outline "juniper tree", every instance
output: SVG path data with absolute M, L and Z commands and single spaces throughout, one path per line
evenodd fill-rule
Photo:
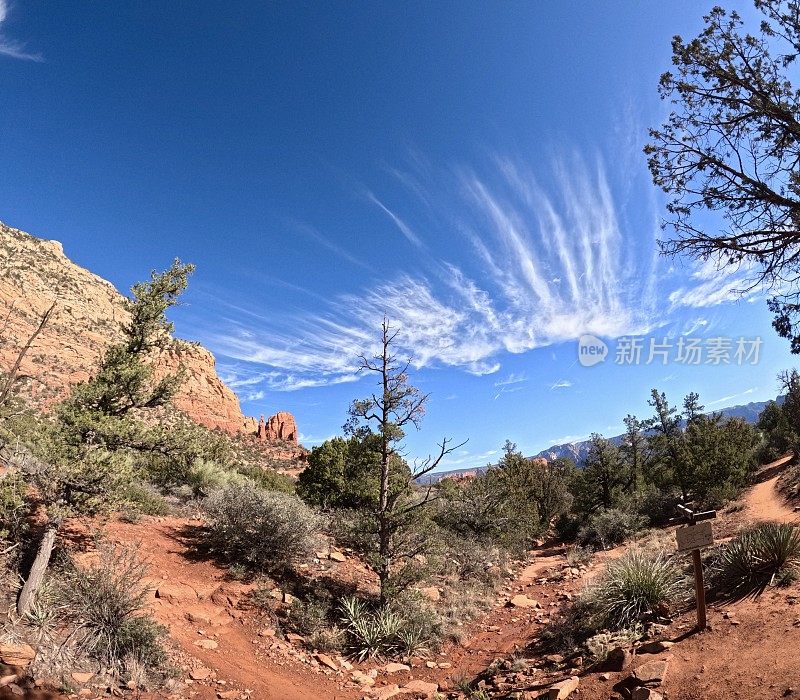
M 409 471 L 404 488 L 392 487 L 392 461 L 402 457 L 402 442 L 408 428 L 420 428 L 429 396 L 409 383 L 408 370 L 412 360 L 401 360 L 395 352 L 398 333 L 385 318 L 382 323 L 378 352 L 372 356 L 361 353 L 358 357 L 358 371 L 371 373 L 377 377 L 378 390 L 367 398 L 353 401 L 345 428 L 346 432 L 363 438 L 372 433 L 377 436 L 379 454 L 377 503 L 374 508 L 376 548 L 375 566 L 379 579 L 381 604 L 385 605 L 389 597 L 403 583 L 397 580 L 397 566 L 406 564 L 423 549 L 424 542 L 404 536 L 419 509 L 424 507 L 432 499 L 433 489 L 429 487 L 422 496 L 409 495 L 413 483 L 436 468 L 446 456 L 464 444 L 453 445 L 451 439 L 445 438 L 439 443 L 437 451 L 417 464 Z
M 172 325 L 165 317 L 166 310 L 176 304 L 194 268 L 177 260 L 163 273 L 153 272 L 150 280 L 133 286 L 131 298 L 125 302 L 131 320 L 122 326 L 122 340 L 107 349 L 94 376 L 75 387 L 69 397 L 58 407 L 56 421 L 47 425 L 38 449 L 43 458 L 29 457 L 24 468 L 48 511 L 48 521 L 33 564 L 20 593 L 17 604 L 18 613 L 23 616 L 31 609 L 47 568 L 61 523 L 65 517 L 78 513 L 90 513 L 109 506 L 115 494 L 130 478 L 132 457 L 131 450 L 158 448 L 156 433 L 142 424 L 131 412 L 135 409 L 151 408 L 165 405 L 175 393 L 180 381 L 180 374 L 154 380 L 151 362 L 153 352 L 171 342 Z
M 672 41 L 672 70 L 661 75 L 659 93 L 674 106 L 662 127 L 650 130 L 650 142 L 645 148 L 653 181 L 670 196 L 668 225 L 675 234 L 661 245 L 666 254 L 684 253 L 704 261 L 753 270 L 749 286 L 767 282 L 777 293 L 769 302 L 778 335 L 790 339 L 792 352 L 800 353 L 800 112 L 800 92 L 790 80 L 800 48 L 800 4 L 795 0 L 755 0 L 755 5 L 764 17 L 757 32 L 747 32 L 739 14 L 716 6 L 705 18 L 705 29 L 689 42 L 676 35 Z M 722 221 L 718 226 L 710 223 L 706 211 L 721 213 Z

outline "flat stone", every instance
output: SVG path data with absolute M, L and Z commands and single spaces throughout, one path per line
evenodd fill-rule
M 631 700 L 663 700 L 663 696 L 656 691 L 645 687 L 641 687 L 634 689 L 631 695 Z
M 657 654 L 665 651 L 672 647 L 676 643 L 669 641 L 652 641 L 641 645 L 637 649 L 637 653 L 648 654 Z
M 95 674 L 91 672 L 74 672 L 70 674 L 72 678 L 76 683 L 82 684 L 80 685 L 87 683 Z
M 17 696 L 25 696 L 25 691 L 20 686 L 12 682 L 8 687 L 13 694 Z
M 441 600 L 441 594 L 437 586 L 430 586 L 418 589 L 420 594 L 425 598 L 430 601 L 435 602 Z
M 345 562 L 346 558 L 344 554 L 340 552 L 334 552 L 329 553 L 329 559 L 334 561 L 341 562 Z
M 564 700 L 578 688 L 579 684 L 579 679 L 576 675 L 553 685 L 548 690 L 546 696 L 547 700 Z
M 666 676 L 669 661 L 663 660 L 648 662 L 636 668 L 633 673 L 634 678 L 642 685 L 655 684 L 653 685 L 662 683 Z
M 287 640 L 292 643 L 305 643 L 305 638 L 299 634 L 293 633 L 288 633 L 286 636 Z
M 397 684 L 391 684 L 393 685 L 383 686 L 379 688 L 373 688 L 370 692 L 371 697 L 375 698 L 375 700 L 386 700 L 400 694 L 402 692 Z
M 416 694 L 424 695 L 427 698 L 433 698 L 434 695 L 438 693 L 439 687 L 437 683 L 433 682 L 428 682 L 419 679 L 411 681 L 404 686 L 403 686 L 402 690 L 406 691 L 410 691 Z
M 36 652 L 29 644 L 0 644 L 0 660 L 4 665 L 19 667 L 26 667 L 32 662 L 36 655 Z
M 215 640 L 209 639 L 201 639 L 194 641 L 194 645 L 204 649 L 212 650 L 218 648 L 218 644 Z
M 4 676 L 0 677 L 0 687 L 8 685 L 18 680 L 18 674 L 11 674 Z
M 537 608 L 541 607 L 538 601 L 534 600 L 523 594 L 519 594 L 511 598 L 508 604 L 512 607 L 529 608 Z
M 340 670 L 338 664 L 329 656 L 323 653 L 316 653 L 315 657 L 319 662 L 321 664 L 327 667 L 332 670 L 336 671 Z
M 352 680 L 362 686 L 372 686 L 376 683 L 374 678 L 363 673 L 360 671 L 356 670 L 352 672 L 351 677 Z
M 178 604 L 178 603 L 197 599 L 197 594 L 193 588 L 185 584 L 175 583 L 160 584 L 155 593 L 156 598 L 161 599 L 171 604 Z
M 410 671 L 411 670 L 409 666 L 405 664 L 392 662 L 387 664 L 384 669 L 387 674 L 394 674 L 394 673 Z
M 201 666 L 191 670 L 189 673 L 189 677 L 193 680 L 201 681 L 207 679 L 211 676 L 212 672 L 209 668 Z

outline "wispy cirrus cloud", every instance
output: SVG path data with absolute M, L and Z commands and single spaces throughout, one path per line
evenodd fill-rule
M 233 366 L 258 368 L 256 384 L 273 391 L 289 391 L 358 380 L 356 354 L 375 349 L 376 331 L 385 316 L 397 330 L 396 350 L 412 359 L 413 367 L 452 367 L 477 376 L 498 373 L 504 354 L 517 354 L 575 339 L 584 332 L 603 337 L 644 334 L 664 321 L 664 315 L 681 306 L 702 306 L 711 298 L 722 297 L 735 282 L 701 267 L 681 278 L 664 271 L 653 251 L 659 227 L 655 213 L 634 229 L 616 201 L 606 168 L 600 158 L 591 163 L 576 157 L 555 161 L 547 189 L 519 161 L 496 157 L 490 170 L 482 175 L 471 169 L 456 170 L 451 196 L 434 197 L 421 179 L 404 177 L 402 183 L 413 182 L 412 196 L 424 191 L 425 212 L 437 218 L 438 229 L 447 226 L 453 240 L 461 240 L 459 260 L 450 259 L 451 239 L 444 254 L 435 255 L 435 241 L 425 242 L 372 192 L 365 190 L 367 200 L 384 212 L 412 245 L 426 254 L 408 259 L 415 272 L 400 270 L 321 303 L 317 311 L 284 318 L 274 315 L 264 322 L 234 321 L 207 342 Z M 673 286 L 672 309 L 664 310 L 656 303 L 663 277 Z M 523 381 L 511 375 L 495 381 L 496 399 Z M 346 258 L 349 254 L 312 229 L 324 246 Z M 570 382 L 563 380 L 552 388 L 567 388 Z
M 43 61 L 42 54 L 29 52 L 24 43 L 12 39 L 4 32 L 4 25 L 7 21 L 10 9 L 9 3 L 5 0 L 0 0 L 0 54 L 15 59 L 39 62 Z
M 411 228 L 407 223 L 391 210 L 371 192 L 367 191 L 365 194 L 368 200 L 374 204 L 388 216 L 405 238 L 417 248 L 423 248 L 424 244 L 417 234 Z
M 552 390 L 568 388 L 572 386 L 571 380 L 561 379 L 552 384 L 550 388 Z

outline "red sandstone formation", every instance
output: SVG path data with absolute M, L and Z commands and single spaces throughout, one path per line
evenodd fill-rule
M 270 417 L 265 423 L 263 415 L 260 417 L 257 430 L 257 436 L 260 441 L 283 441 L 298 444 L 298 430 L 294 416 L 288 412 L 280 412 Z
M 44 408 L 63 398 L 74 384 L 88 379 L 93 367 L 108 344 L 120 341 L 120 324 L 129 319 L 122 297 L 110 283 L 69 260 L 58 242 L 43 240 L 0 223 L 0 371 L 11 366 L 19 350 L 36 326 L 43 312 L 55 301 L 56 307 L 53 316 L 26 357 L 20 369 L 21 384 L 30 399 Z M 177 340 L 153 358 L 156 376 L 177 372 L 182 367 L 186 377 L 174 401 L 176 407 L 199 424 L 231 433 L 256 433 L 256 421 L 243 415 L 236 394 L 217 376 L 213 354 L 198 344 Z M 270 418 L 262 431 L 264 441 L 281 440 L 297 443 L 298 430 L 293 415 L 279 412 Z

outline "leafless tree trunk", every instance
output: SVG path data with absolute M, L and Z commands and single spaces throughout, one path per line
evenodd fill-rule
M 0 387 L 0 407 L 7 401 L 17 377 L 17 374 L 24 358 L 32 346 L 38 336 L 46 326 L 57 304 L 54 302 L 43 314 L 37 327 L 28 339 L 26 343 L 19 352 L 16 359 L 4 381 Z M 5 329 L 8 322 L 8 317 L 4 326 Z
M 52 520 L 48 525 L 43 536 L 35 559 L 20 593 L 17 603 L 17 611 L 20 616 L 27 614 L 32 608 L 46 572 L 55 543 L 60 523 L 56 520 Z

